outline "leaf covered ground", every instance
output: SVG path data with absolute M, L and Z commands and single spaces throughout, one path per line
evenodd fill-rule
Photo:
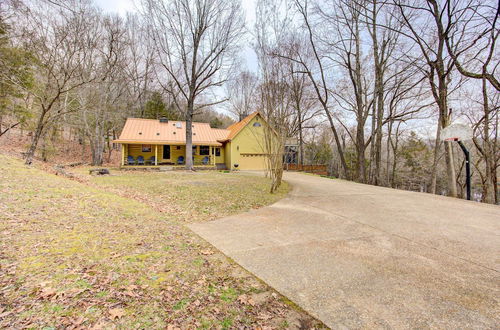
M 264 178 L 247 177 L 240 174 L 211 173 L 203 174 L 124 172 L 105 178 L 85 178 L 83 183 L 53 175 L 32 167 L 25 167 L 20 160 L 0 155 L 0 328 L 31 328 L 36 329 L 75 328 L 171 328 L 288 328 L 320 326 L 316 321 L 297 309 L 263 283 L 231 261 L 183 226 L 184 221 L 200 221 L 245 210 L 272 202 L 258 186 L 266 187 Z M 227 199 L 211 193 L 205 187 L 210 187 Z M 234 187 L 240 184 L 245 196 Z M 168 195 L 172 192 L 178 192 L 175 198 Z
M 81 167 L 70 171 L 77 175 L 80 180 L 122 196 L 134 199 L 145 203 L 184 222 L 190 222 L 207 221 L 271 204 L 284 197 L 289 189 L 285 181 L 276 194 L 269 193 L 269 182 L 266 178 L 239 172 L 226 173 L 222 171 L 199 171 L 195 172 L 177 171 L 159 172 L 111 169 L 112 176 L 89 176 L 89 167 Z

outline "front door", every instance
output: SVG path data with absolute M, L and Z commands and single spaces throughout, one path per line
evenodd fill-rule
M 163 145 L 163 159 L 170 159 L 170 145 Z

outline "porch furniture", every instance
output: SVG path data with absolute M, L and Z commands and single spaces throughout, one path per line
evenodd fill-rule
M 180 165 L 184 164 L 184 156 L 179 156 L 177 160 L 177 164 Z
M 147 163 L 151 163 L 149 164 L 153 165 L 155 164 L 155 156 L 151 156 L 147 161 Z
M 133 165 L 135 164 L 135 160 L 134 157 L 129 155 L 127 158 L 127 165 Z
M 207 156 L 205 156 L 202 160 L 202 164 L 204 165 L 208 165 L 209 161 L 209 157 Z
M 141 155 L 142 156 L 138 156 L 137 159 L 137 164 L 140 165 L 145 165 L 144 157 Z

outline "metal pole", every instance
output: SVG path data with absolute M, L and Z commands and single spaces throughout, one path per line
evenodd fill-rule
M 467 200 L 471 200 L 471 183 L 470 164 L 470 155 L 468 151 L 462 141 L 457 141 L 463 152 L 465 156 L 466 166 L 466 185 L 467 193 L 466 191 L 467 196 Z

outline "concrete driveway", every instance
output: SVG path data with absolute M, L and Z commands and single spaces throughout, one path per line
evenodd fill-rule
M 500 324 L 500 207 L 444 197 L 377 187 L 295 173 L 286 173 L 285 178 L 294 188 L 288 197 L 268 207 L 206 223 L 193 224 L 189 227 L 238 263 L 327 325 L 334 329 L 349 328 L 497 328 Z

